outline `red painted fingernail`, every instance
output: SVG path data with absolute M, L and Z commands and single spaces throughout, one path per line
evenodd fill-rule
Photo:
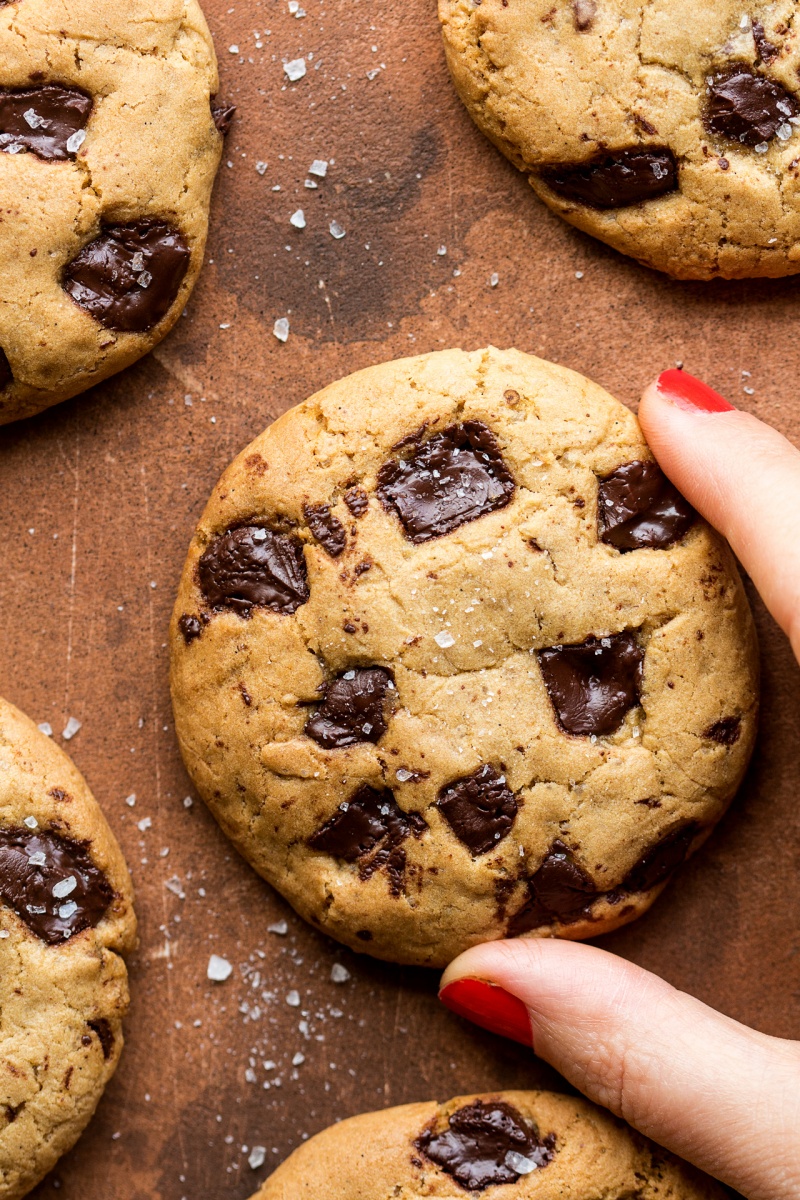
M 663 397 L 685 411 L 697 411 L 712 413 L 734 411 L 734 406 L 707 385 L 683 370 L 671 369 L 662 373 L 657 382 L 657 389 Z
M 449 983 L 440 993 L 438 998 L 450 1010 L 485 1029 L 533 1048 L 533 1038 L 530 1020 L 527 1008 L 519 999 L 497 986 L 478 979 L 466 978 Z

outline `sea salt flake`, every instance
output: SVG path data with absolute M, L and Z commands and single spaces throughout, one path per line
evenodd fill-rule
M 36 113 L 34 109 L 30 107 L 23 115 L 26 122 L 30 128 L 35 129 L 47 126 L 49 122 Z
M 397 781 L 402 783 L 411 780 L 413 777 L 413 773 L 404 768 L 399 768 L 396 772 Z
M 255 165 L 255 169 L 260 176 L 264 176 L 268 168 L 268 163 L 265 161 L 257 161 Z
M 293 989 L 286 996 L 286 1003 L 291 1007 L 300 1007 L 301 999 L 298 991 Z
M 133 793 L 125 798 L 125 804 L 129 807 L 134 807 L 136 802 L 136 795 L 137 794 Z
M 266 1148 L 262 1146 L 253 1146 L 248 1157 L 248 1165 L 254 1170 L 260 1168 L 264 1163 L 266 1159 Z
M 137 281 L 143 289 L 147 289 L 152 282 L 153 277 L 152 274 L 147 271 L 143 271 L 137 276 Z
M 150 817 L 144 817 L 137 823 L 139 831 L 144 832 L 152 827 L 152 821 Z
M 78 733 L 83 724 L 74 717 L 70 717 L 62 733 L 63 740 L 70 740 Z
M 434 637 L 434 640 L 440 648 L 444 649 L 452 647 L 455 643 L 455 639 L 448 631 L 442 631 Z
M 268 926 L 268 932 L 280 936 L 285 936 L 288 932 L 288 924 L 284 919 Z
M 38 828 L 38 820 L 33 816 L 25 817 L 23 822 L 26 827 L 30 829 L 34 829 Z
M 535 1161 L 514 1150 L 511 1150 L 506 1153 L 505 1160 L 506 1165 L 518 1175 L 528 1175 L 537 1169 L 538 1165 Z
M 44 853 L 40 851 L 29 854 L 28 859 L 29 863 L 34 866 L 44 866 L 46 863 L 46 857 Z
M 290 218 L 290 223 L 294 228 L 303 229 L 306 227 L 306 220 L 304 212 L 301 208 L 294 212 Z
M 306 73 L 306 65 L 305 58 L 299 58 L 285 63 L 283 69 L 289 81 L 294 82 L 303 78 Z
M 131 267 L 134 272 L 142 272 L 145 268 L 145 261 L 144 254 L 140 251 L 134 254 L 131 261 Z
M 77 881 L 74 875 L 70 876 L 60 881 L 53 886 L 52 893 L 55 898 L 59 899 L 63 899 L 70 895 L 77 887 Z
M 209 980 L 216 982 L 224 982 L 232 975 L 233 968 L 230 962 L 224 958 L 213 953 L 209 959 L 207 970 L 207 976 Z
M 288 340 L 290 327 L 289 320 L 285 317 L 276 319 L 273 328 L 274 336 L 280 341 L 284 343 Z
M 756 144 L 754 148 L 757 154 L 765 154 L 769 151 L 769 146 L 768 142 L 764 141 L 763 142 Z
M 87 135 L 85 130 L 79 129 L 69 137 L 66 143 L 66 148 L 69 153 L 74 154 L 78 152 L 86 140 Z
M 787 142 L 793 135 L 794 131 L 792 125 L 788 122 L 783 122 L 778 128 L 776 132 L 779 139 Z
M 351 979 L 351 973 L 342 964 L 334 963 L 331 969 L 331 973 L 330 977 L 332 982 L 339 984 L 345 983 Z
M 38 730 L 47 736 L 51 737 L 53 732 L 52 727 L 49 722 L 43 722 L 38 725 Z
M 328 167 L 328 161 L 324 160 L 314 160 L 308 170 L 308 174 L 321 178 L 326 178 Z
M 293 1056 L 292 1063 L 293 1066 L 297 1066 L 301 1065 L 305 1063 L 305 1056 L 300 1052 L 298 1052 Z
M 78 905 L 73 901 L 67 901 L 67 903 L 60 905 L 57 911 L 60 919 L 64 920 L 68 920 L 75 915 L 78 910 Z
M 491 274 L 490 281 L 490 286 L 495 289 L 499 283 L 499 274 L 495 272 Z
M 346 235 L 346 231 L 337 220 L 331 222 L 329 227 L 331 236 L 338 240 L 343 239 Z

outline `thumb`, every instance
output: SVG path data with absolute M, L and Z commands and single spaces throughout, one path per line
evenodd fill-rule
M 445 1005 L 482 1026 L 532 1044 L 536 1052 L 590 1098 L 609 1109 L 650 1138 L 755 1200 L 796 1200 L 800 1194 L 800 1045 L 753 1032 L 640 968 L 595 947 L 552 940 L 525 939 L 480 945 L 459 956 L 444 973 L 440 997 Z

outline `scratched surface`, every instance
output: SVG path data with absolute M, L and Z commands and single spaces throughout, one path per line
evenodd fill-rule
M 586 372 L 629 403 L 656 372 L 677 360 L 798 439 L 796 284 L 679 285 L 660 278 L 556 222 L 504 160 L 474 131 L 445 77 L 433 0 L 375 4 L 357 0 L 304 0 L 306 17 L 291 16 L 284 0 L 206 0 L 221 60 L 222 95 L 240 105 L 216 193 L 208 264 L 183 321 L 153 357 L 82 398 L 0 434 L 0 463 L 6 528 L 0 598 L 5 635 L 0 692 L 59 732 L 71 715 L 83 723 L 69 749 L 92 785 L 124 847 L 137 887 L 142 946 L 131 964 L 133 1003 L 122 1064 L 87 1134 L 36 1194 L 82 1200 L 244 1200 L 303 1136 L 358 1110 L 500 1086 L 565 1085 L 523 1051 L 467 1027 L 438 1008 L 433 974 L 379 966 L 339 949 L 306 928 L 230 849 L 201 805 L 183 806 L 191 790 L 179 760 L 170 718 L 165 641 L 172 596 L 195 521 L 222 467 L 271 419 L 327 382 L 369 363 L 445 346 L 515 345 Z M 759 749 L 746 785 L 724 825 L 648 918 L 603 942 L 737 1018 L 781 1036 L 800 1036 L 796 914 L 800 904 L 798 776 L 800 677 L 783 637 L 759 608 L 764 664 L 764 720 Z M 209 985 L 205 966 L 214 951 L 235 965 L 227 983 Z M 316 191 L 303 186 L 313 159 L 332 162 Z M 305 56 L 306 78 L 287 84 L 282 63 Z M 278 317 L 290 319 L 289 341 L 282 346 L 271 331 Z M 265 1146 L 266 1162 L 255 1170 L 246 1161 L 254 1145 Z M 352 974 L 344 984 L 330 981 L 335 962 Z M 288 220 L 302 206 L 308 225 L 296 231 Z M 268 932 L 268 925 L 286 920 L 286 936 Z M 334 219 L 346 232 L 339 240 L 328 231 Z

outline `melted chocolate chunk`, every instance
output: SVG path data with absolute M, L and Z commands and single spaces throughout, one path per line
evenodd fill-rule
M 525 903 L 512 919 L 508 931 L 511 936 L 517 936 L 542 926 L 552 925 L 557 922 L 566 925 L 575 923 L 590 916 L 592 905 L 601 893 L 586 872 L 574 862 L 567 848 L 563 843 L 555 841 L 537 872 L 528 881 L 528 896 Z
M 193 641 L 200 637 L 203 627 L 202 622 L 195 616 L 188 614 L 183 614 L 178 621 L 178 627 L 184 639 L 184 642 L 188 645 Z
M 575 27 L 577 31 L 582 32 L 589 30 L 593 25 L 597 12 L 597 7 L 596 0 L 573 0 L 573 15 Z
M 108 1060 L 112 1055 L 114 1047 L 114 1035 L 109 1022 L 106 1018 L 98 1018 L 98 1019 L 87 1022 L 88 1027 L 95 1033 L 100 1043 L 104 1060 Z
M 518 809 L 518 802 L 507 786 L 505 778 L 490 765 L 484 765 L 470 775 L 445 786 L 440 792 L 437 805 L 456 836 L 469 850 L 474 858 L 484 854 L 496 846 L 511 831 Z
M 632 634 L 624 633 L 598 640 L 594 638 L 579 646 L 558 646 L 540 651 L 538 657 L 544 680 L 559 723 L 566 733 L 582 736 L 610 734 L 619 728 L 627 712 L 639 703 L 644 653 Z
M 634 148 L 602 156 L 583 164 L 569 165 L 544 171 L 541 177 L 548 187 L 563 199 L 576 202 L 595 209 L 604 210 L 626 207 L 660 198 L 678 189 L 677 165 L 673 152 L 665 147 Z
M 450 1116 L 447 1129 L 441 1132 L 430 1129 L 423 1132 L 415 1143 L 417 1149 L 449 1175 L 463 1188 L 470 1191 L 480 1191 L 490 1186 L 516 1183 L 522 1174 L 527 1174 L 534 1168 L 545 1168 L 555 1155 L 555 1136 L 550 1134 L 542 1138 L 538 1130 L 508 1103 L 496 1100 L 486 1102 L 479 1100 L 458 1110 Z
M 369 504 L 369 500 L 365 491 L 358 487 L 353 487 L 345 493 L 344 498 L 346 505 L 354 517 L 359 518 L 365 514 L 368 509 Z
M 4 390 L 7 386 L 13 382 L 13 375 L 6 355 L 2 348 L 0 348 L 0 392 Z
M 85 845 L 50 832 L 13 828 L 0 829 L 0 899 L 11 907 L 34 934 L 50 946 L 60 944 L 87 928 L 96 926 L 105 914 L 113 898 L 113 891 L 104 873 L 94 865 Z
M 643 856 L 630 872 L 618 890 L 623 893 L 636 893 L 648 891 L 665 881 L 685 860 L 692 842 L 697 834 L 697 826 L 689 825 L 670 835 Z
M 244 526 L 229 530 L 216 539 L 203 554 L 197 567 L 200 585 L 211 606 L 216 610 L 229 609 L 247 617 L 253 607 L 265 607 L 284 615 L 291 615 L 309 599 L 306 565 L 301 544 L 294 537 L 275 533 L 260 526 Z
M 493 433 L 480 421 L 468 421 L 436 434 L 416 450 L 411 458 L 389 461 L 379 470 L 378 493 L 385 508 L 396 512 L 410 541 L 419 544 L 450 533 L 462 525 L 508 504 L 513 497 L 515 485 Z
M 755 45 L 760 61 L 766 65 L 773 63 L 779 57 L 780 49 L 767 39 L 763 23 L 755 19 L 752 23 L 752 28 Z
M 176 299 L 190 263 L 190 251 L 181 233 L 174 227 L 163 221 L 144 219 L 129 224 L 105 227 L 101 235 L 84 247 L 73 261 L 64 270 L 63 287 L 74 301 L 105 327 L 116 331 L 144 333 L 154 327 L 166 316 Z
M 643 548 L 665 549 L 682 539 L 697 519 L 697 513 L 670 482 L 654 462 L 634 461 L 623 465 L 600 481 L 598 493 L 598 519 L 601 541 L 625 552 Z
M 401 894 L 406 859 L 402 844 L 410 835 L 418 837 L 428 828 L 422 815 L 413 812 L 407 813 L 399 808 L 390 790 L 378 791 L 364 784 L 349 800 L 341 805 L 335 815 L 308 839 L 308 844 L 313 849 L 358 865 L 361 879 L 367 879 L 380 868 L 386 868 L 393 894 Z
M 741 733 L 741 717 L 726 717 L 715 723 L 705 730 L 703 736 L 708 739 L 727 746 L 732 746 L 738 741 Z
M 335 558 L 339 557 L 345 548 L 346 542 L 346 536 L 344 528 L 338 518 L 331 513 L 329 504 L 321 504 L 313 506 L 307 504 L 304 508 L 304 516 L 313 535 L 330 557 Z
M 237 110 L 237 106 L 233 105 L 226 105 L 218 102 L 216 96 L 211 96 L 210 101 L 212 118 L 217 129 L 222 136 L 226 136 L 230 129 L 235 114 Z
M 0 150 L 13 154 L 28 150 L 46 161 L 63 161 L 74 159 L 84 139 L 74 137 L 85 129 L 93 108 L 91 96 L 76 88 L 69 88 L 52 84 L 22 89 L 0 89 Z
M 334 749 L 365 742 L 377 743 L 387 729 L 384 706 L 387 691 L 391 682 L 391 675 L 385 668 L 372 667 L 350 670 L 325 687 L 322 705 L 306 724 L 304 733 L 326 749 Z
M 747 65 L 737 64 L 713 77 L 708 84 L 708 96 L 704 119 L 705 126 L 711 134 L 752 146 L 767 142 L 774 138 L 779 128 L 800 113 L 800 106 L 796 97 L 776 81 L 755 73 Z

